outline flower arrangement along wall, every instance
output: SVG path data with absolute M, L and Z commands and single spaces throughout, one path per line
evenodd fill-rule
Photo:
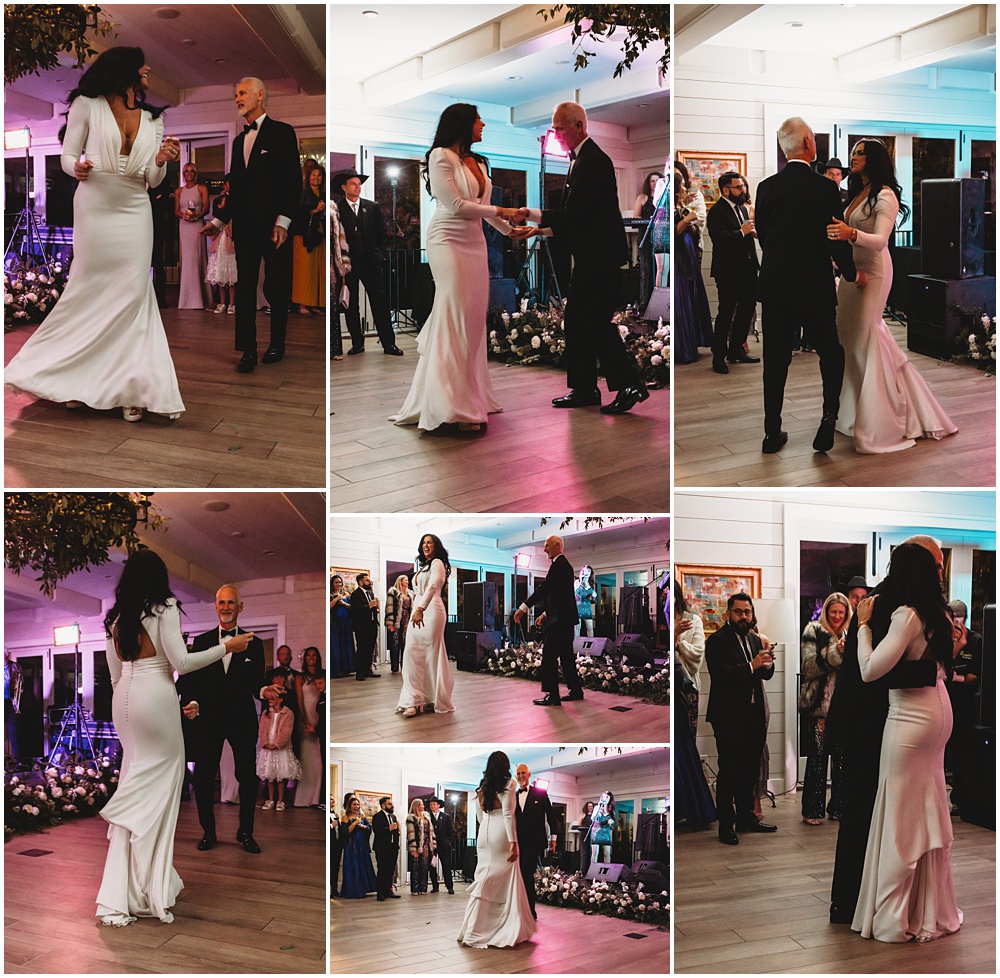
M 669 893 L 648 891 L 642 883 L 614 883 L 590 880 L 553 867 L 544 867 L 535 877 L 536 899 L 553 906 L 574 907 L 588 913 L 664 926 L 669 926 L 670 910 Z

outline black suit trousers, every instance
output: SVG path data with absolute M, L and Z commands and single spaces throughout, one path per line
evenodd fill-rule
M 253 833 L 255 809 L 258 792 L 259 780 L 256 774 L 255 753 L 256 729 L 250 728 L 245 732 L 227 734 L 221 730 L 202 731 L 199 735 L 193 782 L 200 824 L 205 834 L 214 838 L 216 834 L 214 802 L 215 777 L 218 770 L 225 740 L 229 740 L 233 752 L 236 778 L 239 784 L 240 811 L 239 818 L 239 829 L 249 834 Z
M 430 880 L 434 891 L 439 888 L 441 878 L 450 892 L 454 887 L 450 843 L 439 843 L 437 851 L 438 861 L 438 867 L 432 866 L 430 870 Z
M 398 848 L 378 846 L 375 850 L 377 867 L 376 872 L 376 891 L 378 897 L 387 897 L 391 893 L 392 887 L 393 872 L 398 858 Z
M 356 665 L 355 673 L 357 677 L 363 676 L 368 677 L 373 671 L 373 661 L 375 653 L 378 630 L 378 625 L 373 621 L 361 627 L 355 627 L 354 631 L 355 635 L 356 651 L 355 655 Z
M 366 255 L 352 255 L 352 271 L 346 275 L 346 284 L 349 291 L 349 302 L 347 312 L 347 324 L 354 350 L 364 348 L 364 336 L 361 324 L 360 309 L 359 282 L 363 284 L 367 295 L 378 336 L 383 348 L 389 348 L 395 345 L 395 337 L 392 329 L 390 307 L 383 280 L 381 265 L 374 264 Z
M 806 307 L 801 303 L 784 303 L 767 299 L 763 304 L 764 328 L 763 381 L 764 395 L 764 429 L 766 435 L 777 435 L 781 429 L 781 415 L 788 370 L 792 357 L 792 350 L 798 343 L 800 327 L 808 320 L 812 322 L 812 341 L 819 356 L 823 390 L 823 415 L 837 416 L 844 373 L 845 355 L 837 334 L 835 307 L 821 305 Z
M 264 293 L 270 308 L 270 346 L 284 352 L 292 284 L 292 244 L 290 236 L 283 245 L 276 249 L 267 235 L 244 230 L 235 242 L 238 273 L 236 288 L 235 350 L 252 353 L 256 351 L 257 286 L 259 278 L 261 259 L 264 263 Z
M 766 734 L 763 716 L 755 714 L 744 723 L 736 723 L 714 728 L 718 752 L 718 772 L 716 786 L 718 825 L 720 830 L 744 825 L 754 818 L 753 790 L 759 774 Z
M 339 839 L 339 830 L 331 828 L 330 835 L 330 865 L 331 895 L 339 892 L 338 882 L 343 852 L 343 849 Z
M 597 387 L 599 362 L 610 391 L 615 392 L 624 387 L 639 384 L 638 368 L 633 358 L 628 352 L 615 325 L 611 321 L 619 301 L 620 287 L 618 269 L 598 273 L 578 265 L 574 269 L 567 301 L 565 320 L 567 385 L 570 389 L 590 390 Z
M 564 681 L 571 691 L 581 690 L 581 683 L 577 670 L 575 653 L 573 648 L 574 626 L 558 624 L 547 629 L 544 637 L 542 663 L 540 670 L 541 688 L 543 692 L 559 695 L 559 667 L 561 663 Z
M 519 867 L 531 910 L 535 916 L 535 887 L 534 883 L 535 871 L 539 862 L 538 852 L 531 846 L 527 846 L 519 843 Z
M 714 326 L 713 343 L 713 362 L 719 362 L 728 357 L 734 360 L 743 355 L 743 345 L 747 338 L 756 307 L 756 270 L 748 261 L 745 274 L 716 278 L 718 297 L 718 311 Z

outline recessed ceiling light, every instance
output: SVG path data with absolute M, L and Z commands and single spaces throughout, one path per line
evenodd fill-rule
M 277 551 L 271 550 L 266 550 L 262 552 L 262 556 L 267 556 L 269 557 L 277 555 Z
M 650 106 L 650 103 L 646 102 L 639 102 L 638 104 L 637 102 L 637 107 L 641 108 L 645 108 Z
M 161 19 L 175 19 L 179 17 L 181 12 L 177 8 L 161 7 L 154 10 L 154 16 Z
M 376 18 L 379 16 L 379 12 L 375 10 L 370 9 L 362 11 L 362 16 L 372 18 Z
M 181 41 L 182 45 L 189 46 L 195 46 L 198 42 L 195 40 L 190 38 L 186 38 Z
M 222 512 L 227 511 L 230 507 L 230 503 L 223 500 L 210 500 L 203 504 L 203 509 L 209 512 Z
M 514 81 L 523 80 L 523 76 L 511 75 L 512 76 L 507 76 L 507 80 Z
M 231 537 L 237 539 L 241 539 L 245 538 L 246 534 L 243 530 L 237 530 L 230 533 Z
M 219 64 L 227 63 L 226 62 L 227 59 L 221 57 L 217 57 L 212 60 L 216 63 Z
M 791 21 L 785 23 L 785 26 L 791 28 L 800 28 L 804 27 L 804 23 L 799 21 Z
M 571 61 L 567 59 L 568 60 L 559 60 L 555 63 L 558 65 L 564 65 L 572 63 Z

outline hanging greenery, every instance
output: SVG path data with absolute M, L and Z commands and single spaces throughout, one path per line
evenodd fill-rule
M 621 49 L 625 55 L 615 68 L 614 78 L 621 76 L 650 44 L 662 42 L 665 48 L 658 62 L 661 71 L 666 75 L 670 60 L 670 4 L 614 5 L 570 5 L 558 4 L 538 12 L 547 21 L 565 11 L 564 23 L 573 25 L 572 40 L 576 47 L 575 70 L 587 67 L 590 59 L 596 56 L 596 51 L 584 49 L 582 40 L 602 42 L 612 37 L 618 29 L 625 33 Z
M 36 75 L 59 66 L 58 54 L 68 52 L 76 57 L 75 68 L 81 69 L 88 58 L 98 53 L 90 45 L 86 32 L 91 31 L 98 36 L 107 36 L 113 32 L 116 25 L 101 14 L 100 6 L 83 4 L 49 5 L 20 3 L 4 5 L 5 82 L 8 86 L 22 76 L 32 73 Z
M 167 518 L 153 512 L 148 493 L 113 492 L 109 493 L 6 493 L 4 497 L 5 511 L 5 561 L 8 568 L 19 576 L 27 567 L 39 573 L 40 590 L 49 598 L 53 595 L 59 582 L 78 570 L 103 565 L 111 560 L 109 551 L 116 548 L 131 553 L 145 547 L 135 529 L 140 519 L 151 529 L 158 529 Z

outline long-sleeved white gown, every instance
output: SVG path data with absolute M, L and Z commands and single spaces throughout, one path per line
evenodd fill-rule
M 5 369 L 4 383 L 13 391 L 56 402 L 79 401 L 95 409 L 138 407 L 176 419 L 184 409 L 150 274 L 153 235 L 152 214 L 145 185 L 158 186 L 167 171 L 154 161 L 163 139 L 163 122 L 144 110 L 130 155 L 121 155 L 121 132 L 106 98 L 79 96 L 70 107 L 61 160 L 62 169 L 71 176 L 82 152 L 94 166 L 87 179 L 78 183 L 74 197 L 73 260 L 64 294 Z
M 170 598 L 164 608 L 141 622 L 157 654 L 125 663 L 118 658 L 113 638 L 108 638 L 106 652 L 114 692 L 112 704 L 114 726 L 124 752 L 118 788 L 100 814 L 109 824 L 109 847 L 96 912 L 107 924 L 122 926 L 139 917 L 157 917 L 167 924 L 174 919 L 170 911 L 183 884 L 172 864 L 175 832 L 184 773 L 185 754 L 179 708 L 172 672 L 187 674 L 221 659 L 226 650 L 224 643 L 200 652 L 188 652 L 181 631 L 178 605 Z

